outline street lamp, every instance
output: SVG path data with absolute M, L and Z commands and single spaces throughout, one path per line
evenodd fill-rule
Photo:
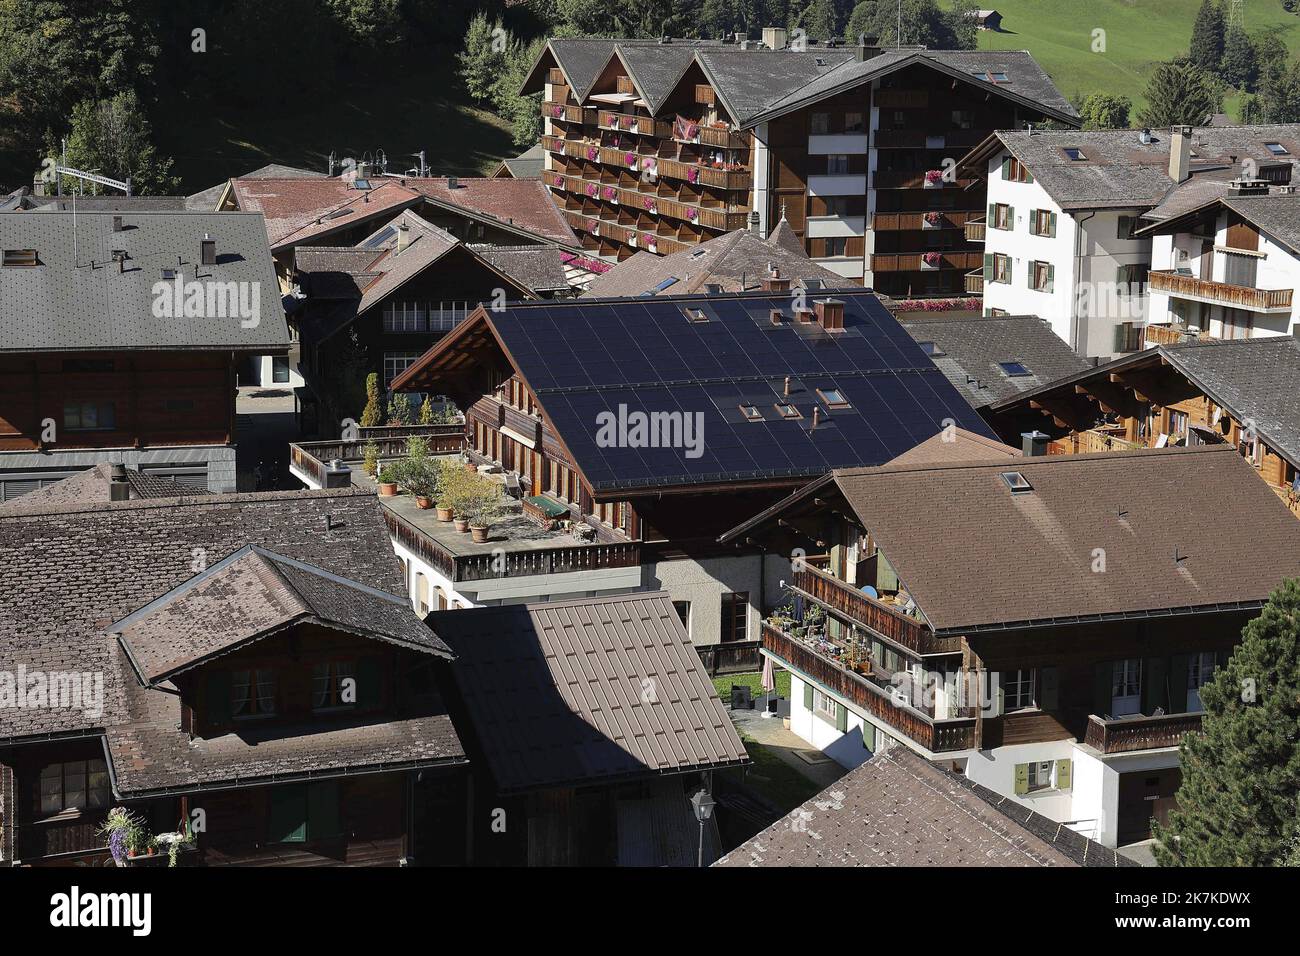
M 712 816 L 716 804 L 707 787 L 703 787 L 691 796 L 690 801 L 695 815 L 700 824 L 698 854 L 698 865 L 701 869 L 704 865 L 704 837 L 706 823 Z

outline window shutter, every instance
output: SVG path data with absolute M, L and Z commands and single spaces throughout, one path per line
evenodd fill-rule
M 836 730 L 841 733 L 846 733 L 848 728 L 847 723 L 847 708 L 841 704 L 837 704 L 836 712 Z
M 1014 230 L 1015 226 L 1015 211 L 1013 206 L 1007 205 L 1007 223 L 1006 228 L 1009 230 Z
M 994 716 L 1002 716 L 1005 712 L 1005 690 L 1003 682 L 1003 672 L 998 672 L 998 686 L 996 700 L 996 710 Z
M 269 788 L 270 811 L 269 828 L 269 843 L 298 843 L 305 842 L 307 834 L 307 788 L 302 785 L 280 785 Z
M 1047 267 L 1046 292 L 1050 292 L 1054 291 L 1054 264 L 1048 262 Z
M 1054 665 L 1040 668 L 1038 672 L 1039 684 L 1039 705 L 1042 710 L 1053 711 L 1059 709 L 1059 671 Z
M 996 228 L 996 204 L 990 202 L 988 206 L 987 223 L 987 228 Z
M 1056 237 L 1057 227 L 1057 213 L 1053 212 L 1049 214 L 1049 237 Z
M 1187 711 L 1190 654 L 1177 654 L 1172 657 L 1169 675 L 1170 713 L 1181 713 Z
M 1014 770 L 1014 793 L 1017 795 L 1027 794 L 1029 787 L 1028 775 L 1029 771 L 1029 765 L 1025 763 L 1023 764 L 1016 764 Z
M 1055 786 L 1057 790 L 1070 790 L 1072 787 L 1072 761 L 1069 759 L 1057 759 L 1056 764 Z
M 366 709 L 377 707 L 380 702 L 381 662 L 379 657 L 369 656 L 359 659 L 357 669 L 357 702 L 358 708 Z
M 1104 719 L 1109 714 L 1112 702 L 1111 691 L 1112 693 L 1113 662 L 1109 661 L 1096 663 L 1094 673 L 1093 706 L 1093 714 Z
M 864 719 L 862 727 L 862 736 L 864 748 L 873 753 L 876 751 L 876 731 L 874 725 Z
M 307 821 L 309 838 L 314 840 L 319 838 L 336 836 L 341 832 L 339 816 L 339 781 L 323 781 L 307 785 Z
M 205 702 L 207 722 L 212 725 L 223 726 L 231 722 L 231 675 L 229 671 L 221 670 L 208 672 L 205 684 Z
M 805 709 L 809 710 L 813 710 L 813 689 L 810 683 L 805 682 L 803 686 L 803 700 Z
M 984 258 L 984 281 L 988 283 L 993 281 L 993 253 L 985 253 Z
M 1149 715 L 1158 707 L 1165 706 L 1168 713 L 1168 700 L 1165 691 L 1165 683 L 1168 661 L 1165 657 L 1154 657 L 1143 660 L 1140 678 L 1140 696 L 1143 713 Z
M 1007 180 L 1011 179 L 1010 172 L 1010 165 L 1011 159 L 1008 155 L 1002 158 L 1001 173 L 1002 179 Z

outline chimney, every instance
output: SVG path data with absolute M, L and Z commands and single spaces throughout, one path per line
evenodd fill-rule
M 783 293 L 790 291 L 790 279 L 780 277 L 779 268 L 773 267 L 769 269 L 769 274 L 761 282 L 761 289 L 766 292 Z
M 1022 449 L 1024 457 L 1040 457 L 1046 455 L 1049 438 L 1047 434 L 1035 430 L 1022 434 Z
M 844 304 L 842 300 L 832 299 L 824 299 L 815 301 L 814 308 L 818 324 L 826 331 L 838 331 L 844 329 Z
M 123 231 L 123 221 L 122 216 L 118 215 L 112 216 L 112 230 L 114 233 Z
M 794 311 L 797 322 L 802 323 L 811 324 L 816 321 L 816 315 L 813 310 L 803 307 L 796 307 Z
M 329 462 L 324 471 L 324 487 L 328 489 L 351 487 L 351 468 L 341 459 L 336 458 Z
M 216 258 L 215 241 L 206 233 L 201 241 L 200 262 L 203 265 L 216 265 Z
M 750 211 L 748 218 L 748 227 L 750 232 L 761 237 L 761 225 L 759 213 L 756 211 Z
M 121 463 L 113 463 L 110 468 L 109 500 L 115 502 L 128 500 L 130 496 L 130 487 L 125 465 Z
M 856 52 L 858 61 L 864 61 L 880 55 L 882 51 L 879 45 L 879 37 L 867 34 L 859 34 Z
M 769 49 L 774 50 L 784 49 L 787 44 L 787 33 L 786 29 L 777 27 L 764 27 L 762 30 L 762 41 Z
M 404 222 L 399 222 L 397 226 L 396 254 L 400 255 L 410 245 L 410 228 L 408 223 Z
M 447 186 L 448 190 L 455 190 L 459 188 L 458 178 L 455 176 L 447 176 Z
M 783 324 L 784 319 L 784 315 L 781 309 L 771 309 L 769 314 L 771 324 L 774 326 L 779 326 Z
M 1171 136 L 1169 162 L 1169 177 L 1176 183 L 1182 183 L 1190 177 L 1190 167 L 1192 126 L 1172 126 L 1171 131 Z

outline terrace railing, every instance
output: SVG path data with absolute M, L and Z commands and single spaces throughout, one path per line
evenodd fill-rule
M 1157 716 L 1140 716 L 1106 719 L 1091 714 L 1085 736 L 1085 744 L 1105 754 L 1124 753 L 1177 746 L 1187 733 L 1200 733 L 1202 722 L 1202 713 L 1182 713 Z

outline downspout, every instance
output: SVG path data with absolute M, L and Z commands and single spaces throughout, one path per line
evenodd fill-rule
M 1081 350 L 1079 346 L 1080 316 L 1077 293 L 1080 278 L 1082 257 L 1081 244 L 1081 238 L 1084 234 L 1083 223 L 1097 215 L 1094 209 L 1085 217 L 1076 219 L 1075 256 L 1075 271 L 1072 283 L 1072 308 L 1074 324 L 1073 332 L 1074 348 L 1077 353 L 1086 357 L 1086 349 Z

